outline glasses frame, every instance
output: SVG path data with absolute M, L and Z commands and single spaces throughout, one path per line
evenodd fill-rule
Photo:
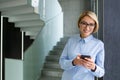
M 88 23 L 85 21 L 80 21 L 80 24 L 84 27 L 94 28 L 95 26 L 95 24 L 93 23 Z

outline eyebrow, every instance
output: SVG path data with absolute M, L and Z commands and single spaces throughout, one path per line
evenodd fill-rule
M 92 23 L 88 23 L 89 22 L 82 20 L 84 21 L 81 20 L 80 22 L 85 22 L 88 24 L 95 24 L 95 21 L 94 23 L 90 22 Z

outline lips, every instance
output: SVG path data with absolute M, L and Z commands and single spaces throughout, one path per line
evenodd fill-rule
M 83 29 L 84 33 L 89 33 L 89 31 L 88 30 L 84 30 Z

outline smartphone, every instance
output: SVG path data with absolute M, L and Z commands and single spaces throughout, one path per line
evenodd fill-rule
M 81 55 L 82 60 L 83 59 L 87 58 L 91 58 L 91 56 L 89 55 Z

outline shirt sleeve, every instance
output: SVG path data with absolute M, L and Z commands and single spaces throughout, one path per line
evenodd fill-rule
M 105 72 L 104 67 L 104 59 L 105 55 L 104 44 L 102 42 L 102 46 L 101 44 L 99 48 L 100 48 L 100 49 L 96 57 L 96 68 L 95 72 L 93 72 L 91 73 L 97 77 L 101 77 L 104 76 Z
M 72 63 L 73 59 L 69 59 L 67 55 L 68 55 L 68 49 L 70 41 L 69 40 L 65 46 L 65 48 L 64 48 L 59 60 L 59 63 L 62 69 L 66 70 L 70 69 L 74 67 Z

